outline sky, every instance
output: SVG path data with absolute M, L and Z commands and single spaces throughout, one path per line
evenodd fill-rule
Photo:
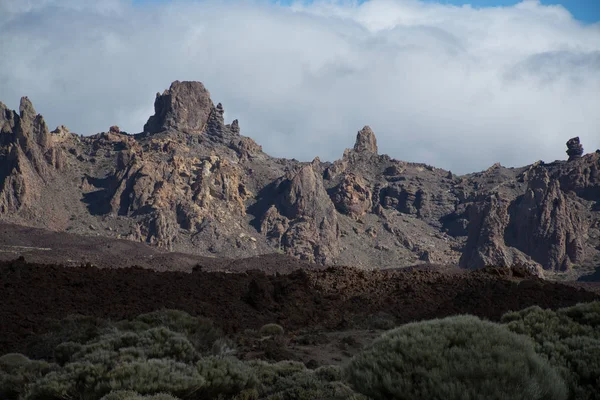
M 226 121 L 239 119 L 242 134 L 256 140 L 269 155 L 309 161 L 317 156 L 330 162 L 341 157 L 345 148 L 352 147 L 357 131 L 369 124 L 376 133 L 380 151 L 400 160 L 426 163 L 461 174 L 485 169 L 495 163 L 514 166 L 566 158 L 566 140 L 578 135 L 587 153 L 600 148 L 600 0 L 536 1 L 471 1 L 397 0 L 281 2 L 253 0 L 0 0 L 0 101 L 17 110 L 20 97 L 27 95 L 52 128 L 64 124 L 76 133 L 88 135 L 107 130 L 113 124 L 130 133 L 140 132 L 153 110 L 154 97 L 176 80 L 203 81 L 215 102 L 224 104 Z

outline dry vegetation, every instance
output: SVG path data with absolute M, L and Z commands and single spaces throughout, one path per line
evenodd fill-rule
M 596 399 L 600 380 L 600 301 L 552 311 L 534 307 L 504 315 L 500 324 L 465 315 L 406 324 L 387 331 L 345 364 L 323 366 L 311 369 L 302 363 L 290 360 L 275 362 L 237 358 L 236 346 L 245 340 L 243 333 L 228 338 L 207 319 L 194 317 L 182 311 L 164 310 L 144 314 L 131 319 L 114 322 L 90 317 L 70 316 L 49 332 L 39 337 L 27 355 L 12 353 L 0 357 L 0 398 L 26 400 L 116 400 L 235 399 L 239 400 L 366 399 Z M 282 326 L 271 324 L 258 331 L 259 340 L 285 336 Z

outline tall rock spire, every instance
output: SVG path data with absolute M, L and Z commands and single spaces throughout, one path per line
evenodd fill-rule
M 356 141 L 354 147 L 354 151 L 362 153 L 372 153 L 377 154 L 378 152 L 377 143 L 375 135 L 371 128 L 369 126 L 365 126 L 364 128 L 357 133 Z

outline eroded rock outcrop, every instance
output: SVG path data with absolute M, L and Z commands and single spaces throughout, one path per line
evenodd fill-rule
M 569 139 L 566 144 L 568 148 L 566 152 L 569 157 L 568 161 L 572 161 L 579 158 L 583 155 L 584 150 L 582 145 L 581 145 L 579 137 L 576 137 Z
M 145 241 L 167 246 L 171 243 L 180 228 L 194 233 L 200 231 L 205 218 L 210 218 L 221 223 L 225 223 L 234 219 L 245 216 L 245 201 L 252 194 L 246 189 L 240 168 L 221 157 L 214 155 L 202 160 L 177 156 L 167 161 L 158 161 L 142 160 L 135 156 L 125 168 L 115 178 L 119 183 L 111 198 L 111 209 L 114 214 L 123 215 L 147 214 L 151 216 L 145 221 L 145 225 L 150 225 L 146 230 Z
M 560 166 L 559 171 L 554 178 L 559 180 L 561 188 L 565 191 L 572 191 L 578 196 L 591 201 L 600 202 L 600 152 L 594 152 Z
M 584 243 L 586 234 L 585 213 L 583 206 L 562 191 L 558 180 L 552 179 L 544 167 L 530 171 L 528 187 L 524 195 L 515 200 L 511 208 L 511 220 L 505 234 L 508 244 L 524 252 L 546 269 L 555 270 L 566 270 L 573 264 L 578 264 L 582 262 L 585 256 Z
M 214 107 L 208 91 L 202 83 L 186 81 L 184 82 L 176 81 L 171 84 L 169 89 L 163 92 L 163 94 L 157 93 L 154 105 L 155 110 L 155 114 L 150 117 L 144 128 L 144 132 L 153 133 L 165 131 L 170 129 L 188 133 L 198 133 L 204 130 Z
M 261 230 L 264 234 L 274 237 L 281 235 L 281 247 L 289 254 L 304 260 L 325 264 L 334 261 L 339 253 L 339 230 L 335 208 L 324 187 L 321 175 L 316 172 L 313 165 L 310 164 L 280 180 L 277 191 L 279 194 L 275 201 L 274 207 L 269 208 L 262 221 Z
M 585 207 L 575 199 L 561 190 L 559 179 L 552 179 L 544 165 L 540 165 L 527 171 L 525 178 L 527 187 L 523 195 L 513 198 L 503 198 L 496 194 L 489 197 L 484 203 L 471 205 L 469 212 L 469 230 L 467 243 L 461 261 L 462 267 L 477 268 L 489 265 L 504 266 L 538 264 L 541 268 L 551 270 L 566 270 L 574 264 L 580 264 L 585 259 L 585 248 L 584 244 L 586 235 Z
M 541 267 L 520 251 L 505 244 L 504 235 L 510 220 L 508 209 L 510 202 L 494 193 L 486 199 L 483 203 L 473 204 L 469 207 L 468 213 L 469 219 L 468 238 L 460 260 L 460 267 L 474 269 L 490 266 L 503 267 L 510 267 L 514 265 L 521 265 L 537 274 L 541 274 Z
M 352 218 L 357 219 L 366 213 L 370 211 L 373 205 L 372 200 L 372 193 L 366 183 L 361 177 L 354 174 L 347 174 L 339 185 L 335 187 L 331 194 L 331 198 L 337 210 L 341 213 L 349 216 Z
M 52 135 L 49 131 L 44 118 L 36 112 L 31 102 L 26 96 L 20 100 L 19 114 L 9 109 L 0 102 L 0 214 L 15 213 L 30 206 L 34 208 L 40 202 L 40 189 L 52 176 L 54 170 L 64 167 L 65 158 L 61 150 L 56 147 Z
M 360 153 L 370 153 L 377 154 L 378 150 L 376 138 L 374 133 L 369 126 L 365 126 L 364 128 L 357 133 L 356 142 L 355 141 L 354 151 Z
M 424 164 L 404 162 L 379 153 L 375 134 L 367 125 L 355 135 L 354 146 L 345 150 L 341 159 L 329 163 L 316 159 L 310 163 L 271 157 L 251 138 L 241 136 L 238 120 L 225 124 L 223 105 L 215 104 L 201 82 L 175 82 L 155 99 L 155 112 L 141 133 L 129 135 L 113 125 L 107 131 L 91 136 L 77 136 L 62 125 L 51 133 L 28 99 L 23 97 L 18 113 L 0 103 L 0 219 L 86 234 L 129 238 L 183 252 L 232 257 L 255 255 L 278 251 L 316 263 L 390 268 L 421 263 L 457 263 L 469 269 L 491 265 L 515 268 L 526 274 L 540 274 L 541 267 L 555 270 L 594 263 L 600 256 L 600 152 L 585 155 L 577 137 L 568 142 L 570 162 L 538 163 L 522 168 L 508 168 L 496 163 L 488 170 L 459 177 L 450 172 Z

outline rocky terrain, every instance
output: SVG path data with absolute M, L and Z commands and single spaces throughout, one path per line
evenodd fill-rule
M 533 277 L 524 277 L 509 269 L 499 269 L 434 271 L 418 268 L 390 271 L 365 271 L 354 268 L 336 267 L 312 271 L 304 269 L 302 263 L 289 258 L 286 263 L 287 274 L 267 274 L 257 268 L 249 271 L 244 267 L 226 272 L 206 272 L 198 268 L 191 273 L 179 271 L 158 272 L 140 268 L 68 268 L 58 265 L 28 263 L 23 261 L 0 262 L 0 321 L 0 354 L 22 350 L 50 327 L 54 320 L 74 314 L 106 318 L 116 320 L 163 308 L 177 309 L 209 318 L 227 333 L 239 333 L 246 329 L 257 329 L 264 324 L 276 321 L 288 331 L 345 331 L 353 329 L 392 326 L 409 322 L 467 313 L 496 321 L 505 313 L 535 305 L 552 309 L 600 299 L 599 293 Z
M 269 157 L 255 141 L 241 135 L 238 120 L 225 124 L 222 104 L 215 105 L 201 82 L 175 82 L 154 100 L 155 111 L 139 134 L 127 134 L 115 126 L 94 136 L 76 135 L 63 126 L 51 131 L 26 96 L 16 112 L 0 103 L 0 220 L 5 222 L 3 235 L 10 235 L 15 224 L 83 235 L 140 242 L 162 249 L 199 256 L 247 257 L 279 252 L 307 262 L 325 265 L 350 265 L 370 269 L 399 267 L 423 263 L 450 264 L 472 269 L 490 265 L 519 268 L 539 275 L 546 271 L 586 270 L 600 265 L 600 152 L 585 154 L 577 137 L 567 142 L 568 161 L 539 162 L 520 168 L 506 168 L 497 164 L 482 172 L 460 176 L 427 165 L 402 162 L 380 153 L 374 133 L 367 125 L 357 133 L 354 146 L 344 151 L 342 158 L 332 163 L 317 159 L 307 162 Z

